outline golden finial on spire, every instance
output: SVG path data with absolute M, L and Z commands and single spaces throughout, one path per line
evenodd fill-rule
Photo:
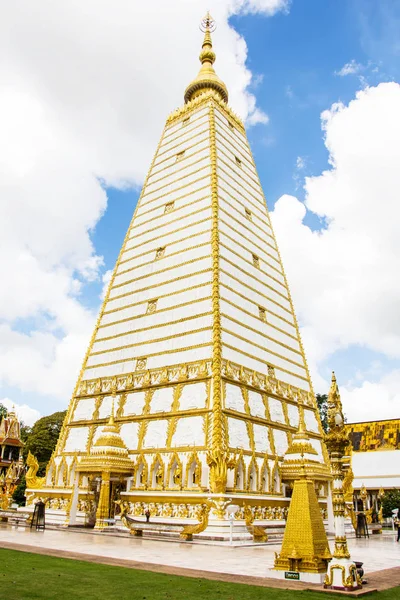
M 207 12 L 200 25 L 200 30 L 204 32 L 204 37 L 202 45 L 202 49 L 199 58 L 202 66 L 198 75 L 194 81 L 187 87 L 184 98 L 186 103 L 193 99 L 208 89 L 212 89 L 218 93 L 226 103 L 228 100 L 228 93 L 225 85 L 216 74 L 213 67 L 216 57 L 212 47 L 212 42 L 211 33 L 216 30 L 216 25 L 209 12 Z
M 342 428 L 344 425 L 344 419 L 342 405 L 339 390 L 337 383 L 336 377 L 334 371 L 332 371 L 331 385 L 328 397 L 328 410 L 327 414 L 329 431 L 338 428 Z

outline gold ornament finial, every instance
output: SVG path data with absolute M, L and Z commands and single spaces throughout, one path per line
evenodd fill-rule
M 198 96 L 205 91 L 211 89 L 217 92 L 226 103 L 228 100 L 228 93 L 225 85 L 216 74 L 213 67 L 216 57 L 212 45 L 211 33 L 216 30 L 216 24 L 208 11 L 200 25 L 200 30 L 204 32 L 204 37 L 202 45 L 202 49 L 199 58 L 202 66 L 197 77 L 186 89 L 184 97 L 185 104 Z

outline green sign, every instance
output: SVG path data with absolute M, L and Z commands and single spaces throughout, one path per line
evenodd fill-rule
M 300 580 L 300 574 L 301 573 L 297 572 L 287 571 L 289 572 L 285 572 L 285 579 L 296 580 Z

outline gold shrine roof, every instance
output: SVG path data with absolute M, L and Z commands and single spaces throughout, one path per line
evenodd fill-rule
M 216 57 L 215 53 L 212 46 L 211 32 L 215 28 L 215 24 L 208 12 L 202 22 L 203 30 L 205 34 L 199 59 L 202 65 L 197 76 L 186 88 L 184 98 L 186 104 L 207 90 L 213 90 L 218 93 L 224 102 L 228 102 L 228 92 L 224 83 L 217 75 L 213 67 Z
M 112 413 L 106 426 L 104 426 L 100 435 L 88 455 L 82 458 L 77 468 L 78 471 L 85 472 L 101 472 L 130 473 L 133 471 L 134 463 L 129 457 L 128 450 L 121 437 L 119 427 L 114 420 L 114 411 L 112 408 Z

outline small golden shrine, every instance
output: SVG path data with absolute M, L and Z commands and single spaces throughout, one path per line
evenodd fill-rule
M 114 507 L 110 506 L 111 496 L 110 481 L 112 477 L 128 476 L 132 471 L 134 466 L 133 462 L 128 455 L 128 450 L 123 441 L 120 435 L 120 427 L 115 423 L 114 416 L 114 406 L 111 415 L 107 424 L 103 429 L 99 437 L 95 443 L 90 453 L 81 460 L 76 469 L 76 473 L 89 474 L 95 479 L 98 474 L 99 492 L 100 492 L 97 507 L 95 529 L 102 529 L 108 525 L 108 520 L 112 515 Z
M 287 480 L 296 476 L 293 486 L 293 491 L 280 555 L 276 554 L 274 569 L 280 571 L 310 574 L 320 575 L 326 573 L 328 562 L 331 558 L 327 537 L 324 526 L 322 512 L 318 501 L 316 489 L 319 489 L 318 479 L 326 481 L 329 477 L 327 466 L 320 462 L 305 429 L 303 418 L 301 418 L 298 430 L 285 456 L 282 466 L 282 476 Z M 301 577 L 301 579 L 309 581 L 313 579 Z

